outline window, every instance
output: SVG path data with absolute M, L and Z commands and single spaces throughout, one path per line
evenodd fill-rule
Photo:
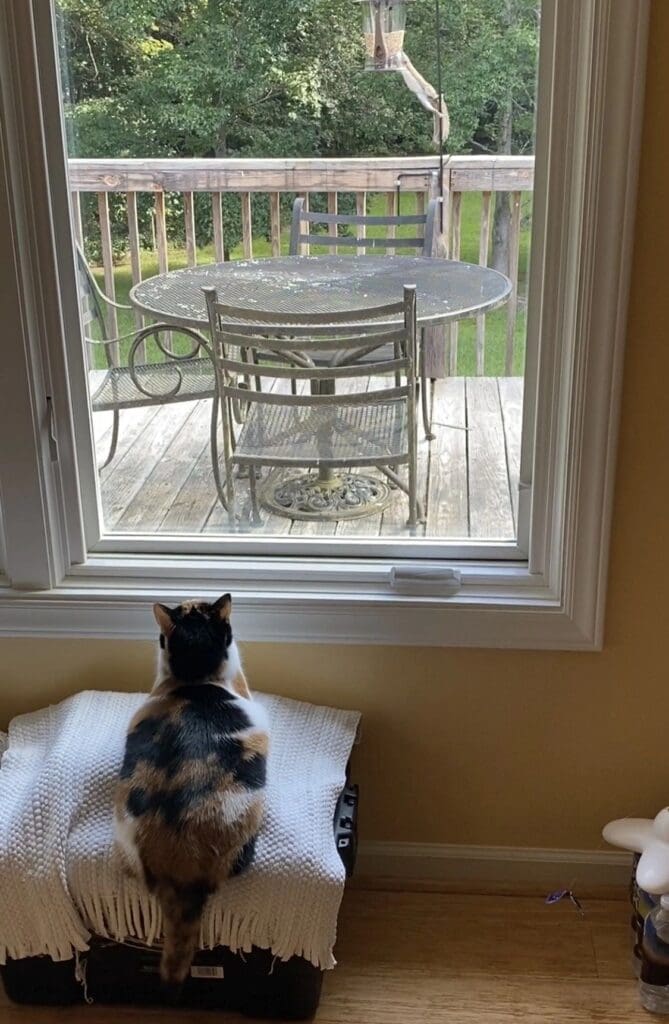
M 112 436 L 113 426 L 90 407 L 92 376 L 117 369 L 88 361 L 80 339 L 81 281 L 67 247 L 74 233 L 84 243 L 91 199 L 77 198 L 70 218 L 69 190 L 97 193 L 97 224 L 107 292 L 115 284 L 110 250 L 115 236 L 106 219 L 115 188 L 124 192 L 135 278 L 140 273 L 134 216 L 166 166 L 65 161 L 62 139 L 54 24 L 49 11 L 34 6 L 34 36 L 13 5 L 8 8 L 3 58 L 4 168 L 10 201 L 5 211 L 15 292 L 8 297 L 17 341 L 2 381 L 16 412 L 16 452 L 0 462 L 5 507 L 9 577 L 15 591 L 41 587 L 43 597 L 3 598 L 16 624 L 34 600 L 44 622 L 31 628 L 93 632 L 101 628 L 97 610 L 106 607 L 105 631 L 144 633 L 148 620 L 127 612 L 152 594 L 195 585 L 214 588 L 221 577 L 240 594 L 251 637 L 588 647 L 600 641 L 610 491 L 631 223 L 646 6 L 606 5 L 594 0 L 575 6 L 545 0 L 542 11 L 539 107 L 522 442 L 517 383 L 482 376 L 469 385 L 451 374 L 436 390 L 435 443 L 423 448 L 424 472 L 448 500 L 436 500 L 423 537 L 406 535 L 403 511 L 386 516 L 404 497 L 393 489 L 378 517 L 322 524 L 297 519 L 232 531 L 204 507 L 197 481 L 210 474 L 205 406 L 130 409 L 121 459 L 128 466 L 134 436 L 156 457 L 145 472 L 112 470 L 110 486 L 99 488 L 97 466 Z M 466 211 L 467 161 L 448 161 L 452 255 L 457 255 L 458 219 Z M 270 246 L 280 247 L 281 199 L 290 168 L 266 163 Z M 187 258 L 197 256 L 197 183 L 189 176 L 179 191 Z M 438 520 L 463 482 L 448 476 L 462 459 L 468 511 L 456 525 Z M 478 458 L 483 464 L 482 527 L 472 530 L 472 484 Z M 509 367 L 518 366 L 516 315 L 502 312 Z M 323 202 L 329 211 L 356 181 L 352 162 Z M 457 374 L 468 339 L 449 327 L 449 369 Z M 224 178 L 213 176 L 213 248 L 225 252 L 216 206 Z M 243 247 L 251 244 L 250 192 L 243 193 L 239 209 Z M 155 220 L 158 258 L 168 259 L 159 198 Z M 516 187 L 510 213 L 515 240 L 525 218 Z M 132 334 L 147 308 L 130 311 L 126 325 Z M 199 501 L 203 529 L 193 530 L 188 518 Z M 243 182 L 228 165 L 225 178 L 234 192 Z M 517 162 L 512 171 L 527 185 L 528 163 Z M 295 191 L 309 190 L 295 179 L 303 164 L 291 160 Z M 424 174 L 435 166 L 430 158 L 409 168 Z M 490 192 L 505 161 L 490 168 Z M 506 493 L 505 519 L 494 503 Z M 618 167 L 619 174 L 605 176 L 600 167 Z M 164 195 L 179 183 L 163 179 Z M 515 283 L 515 241 L 510 270 Z M 253 175 L 248 163 L 236 173 Z

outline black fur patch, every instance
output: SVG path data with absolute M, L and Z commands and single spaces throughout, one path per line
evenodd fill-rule
M 219 672 L 221 665 L 227 658 L 227 652 L 232 640 L 232 630 L 228 619 L 222 618 L 216 614 L 210 614 L 212 606 L 204 605 L 200 607 L 195 606 L 184 613 L 179 607 L 172 612 L 174 628 L 170 634 L 167 643 L 168 660 L 171 671 L 176 680 L 190 683 L 212 677 Z
M 166 824 L 177 828 L 189 811 L 218 788 L 223 774 L 229 774 L 237 782 L 251 790 L 262 788 L 266 780 L 266 758 L 258 753 L 246 760 L 244 743 L 232 735 L 251 726 L 251 719 L 228 692 L 211 683 L 182 687 L 175 691 L 175 697 L 186 702 L 174 718 L 155 716 L 141 720 L 127 738 L 121 778 L 132 779 L 139 763 L 145 763 L 162 772 L 167 783 L 173 779 L 179 770 L 190 762 L 214 759 L 210 779 L 196 784 L 185 783 L 177 788 L 166 786 L 151 791 L 136 785 L 130 789 L 126 804 L 129 812 L 136 818 L 148 813 L 160 813 Z
M 256 836 L 253 836 L 245 845 L 240 852 L 235 863 L 232 868 L 231 873 L 231 877 L 237 876 L 245 871 L 253 862 L 255 858 L 256 842 Z
M 225 690 L 210 683 L 178 688 L 174 696 L 187 701 L 176 720 L 158 716 L 143 719 L 127 737 L 121 779 L 131 778 L 138 764 L 143 761 L 164 772 L 171 779 L 187 761 L 204 760 L 214 754 L 224 770 L 233 771 L 241 755 L 241 743 L 230 738 L 230 734 L 250 727 L 251 721 L 244 711 Z
M 265 755 L 255 754 L 249 759 L 240 761 L 234 772 L 236 781 L 252 790 L 262 788 L 266 783 L 266 760 Z
M 136 817 L 152 812 L 161 814 L 166 824 L 172 827 L 178 827 L 186 813 L 193 809 L 203 799 L 216 790 L 217 786 L 216 779 L 209 782 L 197 785 L 186 785 L 177 789 L 169 790 L 160 789 L 150 792 L 140 787 L 135 787 L 130 790 L 126 804 L 129 813 Z

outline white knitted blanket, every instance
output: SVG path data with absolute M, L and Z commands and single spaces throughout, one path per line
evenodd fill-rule
M 57 705 L 14 719 L 9 728 L 9 745 L 0 767 L 0 960 L 44 954 L 61 961 L 87 949 L 91 933 L 123 941 L 131 936 L 152 945 L 161 934 L 160 909 L 144 887 L 125 874 L 113 841 L 112 794 L 122 759 L 127 725 L 146 694 L 83 692 Z M 332 709 L 267 695 L 255 695 L 268 712 L 271 729 L 267 809 L 254 864 L 247 873 L 227 881 L 205 910 L 200 939 L 203 948 L 225 945 L 236 951 L 249 951 L 253 945 L 269 949 L 282 960 L 298 954 L 320 968 L 333 968 L 337 916 L 346 876 L 333 839 L 333 816 L 359 720 L 359 713 Z

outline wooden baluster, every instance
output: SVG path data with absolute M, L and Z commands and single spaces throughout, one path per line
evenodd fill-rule
M 71 208 L 75 243 L 83 250 L 84 246 L 82 216 L 80 192 L 73 191 L 71 194 Z
M 395 191 L 387 193 L 386 198 L 386 211 L 389 216 L 396 216 L 397 212 L 397 195 Z M 391 224 L 387 229 L 387 236 L 390 240 L 396 238 L 396 226 Z M 392 246 L 385 251 L 388 253 L 394 255 L 396 254 L 396 247 Z
M 356 192 L 356 212 L 357 216 L 366 216 L 366 197 L 367 195 L 365 191 Z M 366 238 L 366 224 L 361 224 L 356 226 L 357 230 L 357 237 L 362 240 L 362 239 Z M 366 255 L 366 246 L 358 246 L 356 250 L 357 255 Z
M 277 257 L 281 255 L 281 210 L 280 206 L 281 194 L 277 192 L 270 193 L 270 232 L 272 256 Z
M 163 191 L 156 191 L 155 196 L 155 230 L 156 246 L 158 261 L 159 273 L 163 274 L 168 272 L 168 257 L 165 210 L 165 195 Z
M 168 253 L 165 208 L 165 194 L 162 190 L 155 193 L 155 214 L 154 218 L 155 226 L 155 236 L 159 273 L 163 274 L 168 272 Z M 162 340 L 170 347 L 172 342 L 172 333 L 166 333 L 162 336 Z M 168 358 L 162 354 L 163 361 Z
M 185 230 L 185 235 L 187 259 L 188 265 L 192 267 L 197 264 L 197 249 L 195 225 L 195 219 L 194 200 L 192 192 L 183 192 Z
M 456 261 L 460 259 L 461 243 L 462 192 L 453 192 L 451 204 L 451 239 L 450 258 Z M 449 332 L 449 374 L 453 376 L 457 375 L 458 345 L 459 323 L 455 322 L 450 325 Z
M 104 292 L 110 299 L 115 300 L 115 287 L 111 230 L 109 213 L 108 196 L 107 192 L 99 192 L 98 197 L 98 205 L 101 241 L 101 247 L 104 275 Z M 117 311 L 115 307 L 107 305 L 106 312 L 107 331 L 111 337 L 117 337 L 119 333 Z M 110 347 L 111 358 L 114 365 L 118 365 L 119 357 L 118 346 L 114 345 Z
M 242 236 L 244 259 L 253 259 L 252 217 L 251 192 L 242 192 L 241 198 Z
M 416 214 L 423 216 L 425 214 L 426 202 L 426 196 L 424 191 L 419 191 L 415 193 Z M 419 233 L 424 239 L 425 225 L 419 226 Z M 421 256 L 421 253 L 417 254 Z
M 479 244 L 479 265 L 487 268 L 490 234 L 491 191 L 483 191 L 482 196 L 482 201 Z M 484 374 L 485 356 L 485 345 L 486 317 L 483 315 L 476 318 L 476 374 L 480 376 Z
M 212 203 L 213 237 L 216 262 L 223 262 L 225 259 L 224 236 L 224 230 L 222 208 L 222 193 L 218 192 L 214 192 L 211 197 Z
M 133 285 L 138 284 L 142 279 L 137 207 L 137 192 L 128 192 L 126 196 L 127 202 L 127 215 L 129 234 L 129 251 L 131 267 L 131 277 Z M 133 310 L 136 329 L 140 331 L 144 324 L 143 318 L 138 310 Z M 146 359 L 146 345 L 142 342 L 139 352 L 139 358 L 143 363 Z
M 509 234 L 509 276 L 512 287 L 507 306 L 505 367 L 505 376 L 511 376 L 513 371 L 515 335 L 518 300 L 518 278 L 521 214 L 521 193 L 516 191 L 511 194 L 511 220 Z
M 305 213 L 309 212 L 309 193 L 299 193 L 299 197 L 304 199 L 304 204 L 303 209 Z M 299 255 L 310 255 L 310 243 L 306 242 L 302 242 Z M 310 234 L 310 226 L 309 222 L 305 222 L 306 224 L 305 232 Z
M 329 192 L 327 197 L 328 211 L 329 214 L 337 214 L 338 210 L 338 194 L 335 192 Z M 328 233 L 331 237 L 338 238 L 338 225 L 336 223 L 328 225 Z M 334 245 L 330 250 L 336 255 L 338 252 L 338 246 Z

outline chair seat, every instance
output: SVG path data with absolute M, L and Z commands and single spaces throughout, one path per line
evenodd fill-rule
M 310 406 L 249 404 L 249 409 L 236 444 L 233 459 L 237 463 L 252 462 L 267 464 L 315 467 L 322 465 L 343 466 L 387 465 L 408 462 L 408 436 L 406 404 L 404 400 L 390 400 L 368 405 L 332 405 Z
M 112 410 L 201 399 L 212 397 L 215 391 L 215 379 L 213 366 L 209 358 L 195 357 L 191 359 L 136 365 L 134 369 L 135 377 L 149 394 L 145 394 L 135 383 L 128 367 L 116 367 L 103 370 L 92 370 L 89 375 L 92 407 L 94 411 Z

